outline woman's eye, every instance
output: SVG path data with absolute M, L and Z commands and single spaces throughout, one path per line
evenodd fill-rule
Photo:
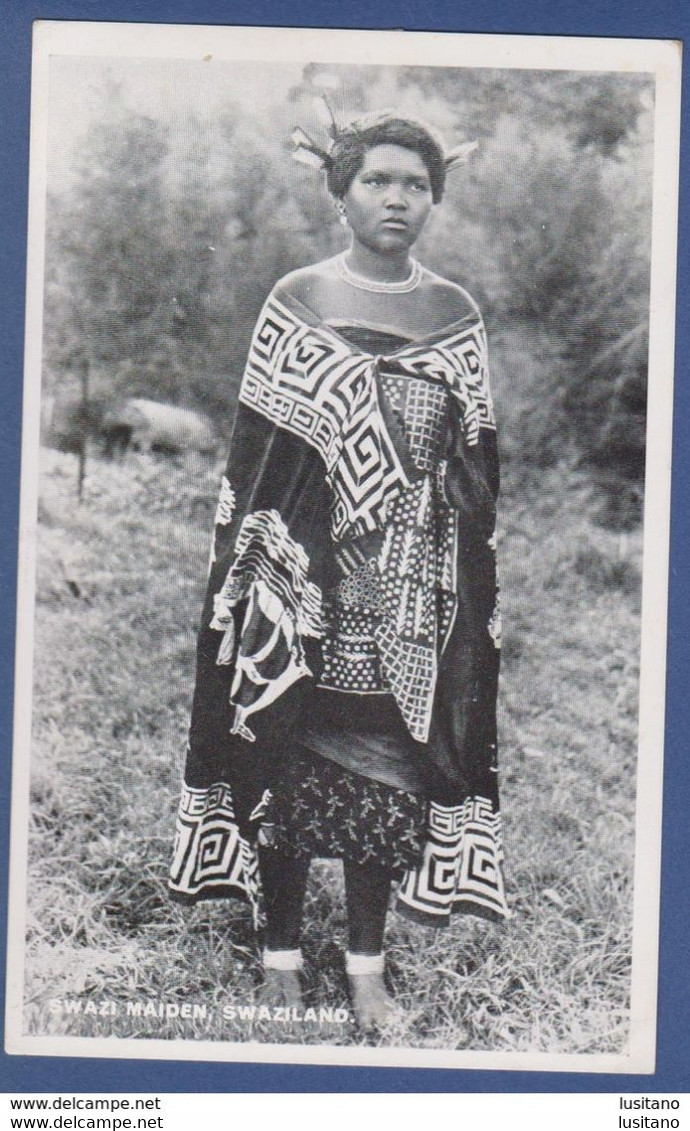
M 391 184 L 391 178 L 383 174 L 369 174 L 362 178 L 362 183 L 368 187 L 379 188 L 386 187 Z M 430 185 L 425 181 L 416 181 L 402 185 L 403 191 L 410 191 L 416 193 L 425 193 L 430 191 Z

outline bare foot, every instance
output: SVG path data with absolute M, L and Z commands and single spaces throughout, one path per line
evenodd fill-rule
M 378 1029 L 383 1029 L 391 1019 L 395 1008 L 393 998 L 388 994 L 382 973 L 373 972 L 364 974 L 348 975 L 349 990 L 358 1026 L 362 1031 L 367 1032 Z
M 264 983 L 258 988 L 257 998 L 258 1012 L 255 1024 L 255 1031 L 271 1042 L 280 1043 L 286 1041 L 300 1040 L 303 1032 L 303 1003 L 299 973 L 295 970 L 277 970 L 268 968 L 264 970 Z
M 269 968 L 264 971 L 264 981 L 258 992 L 258 1005 L 294 1008 L 301 1012 L 303 1007 L 300 978 L 297 970 L 278 970 Z

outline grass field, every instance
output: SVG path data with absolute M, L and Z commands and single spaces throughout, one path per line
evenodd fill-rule
M 219 470 L 131 454 L 121 463 L 90 462 L 82 505 L 76 505 L 74 456 L 42 451 L 31 800 L 31 850 L 25 1032 L 30 1033 L 242 1041 L 247 1039 L 363 1043 L 351 1025 L 327 1032 L 274 1031 L 224 1017 L 223 1006 L 250 1002 L 261 976 L 247 908 L 234 902 L 182 909 L 167 900 L 166 882 L 193 675 L 194 647 Z M 502 498 L 500 556 L 504 597 L 504 643 L 500 725 L 508 891 L 514 917 L 504 926 L 464 918 L 438 934 L 391 914 L 388 935 L 390 975 L 401 1010 L 379 1043 L 424 1048 L 591 1053 L 624 1051 L 627 1042 L 639 632 L 640 534 L 617 534 L 593 522 L 599 502 L 589 481 L 566 465 L 529 473 L 507 444 Z M 304 938 L 310 1005 L 346 1004 L 341 949 L 345 928 L 339 865 L 320 862 L 313 867 Z M 194 1016 L 158 1016 L 158 1003 L 197 1005 Z M 133 1002 L 156 1004 L 132 1016 Z

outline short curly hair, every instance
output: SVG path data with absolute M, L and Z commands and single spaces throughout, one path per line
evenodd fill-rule
M 364 118 L 354 122 L 338 131 L 329 154 L 329 161 L 327 169 L 327 188 L 334 197 L 341 198 L 346 194 L 354 178 L 362 167 L 367 150 L 380 145 L 396 145 L 419 154 L 425 165 L 429 176 L 433 203 L 439 203 L 443 196 L 446 174 L 445 157 L 441 141 L 428 126 L 416 120 L 386 115 L 376 115 L 371 122 Z

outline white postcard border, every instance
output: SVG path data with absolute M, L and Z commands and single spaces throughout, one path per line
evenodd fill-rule
M 680 107 L 680 44 L 675 41 L 404 32 L 41 21 L 35 25 L 32 85 L 31 155 L 18 588 L 6 1032 L 6 1051 L 13 1054 L 159 1059 L 440 1067 L 572 1072 L 652 1073 L 655 1065 L 659 890 L 665 683 L 675 283 Z M 474 1052 L 388 1048 L 358 1048 L 109 1038 L 35 1037 L 21 1034 L 28 824 L 33 640 L 44 247 L 47 177 L 48 66 L 52 55 L 74 56 L 263 61 L 417 64 L 422 55 L 426 66 L 652 73 L 656 78 L 650 325 L 650 389 L 648 412 L 638 768 L 630 1046 L 628 1055 Z

